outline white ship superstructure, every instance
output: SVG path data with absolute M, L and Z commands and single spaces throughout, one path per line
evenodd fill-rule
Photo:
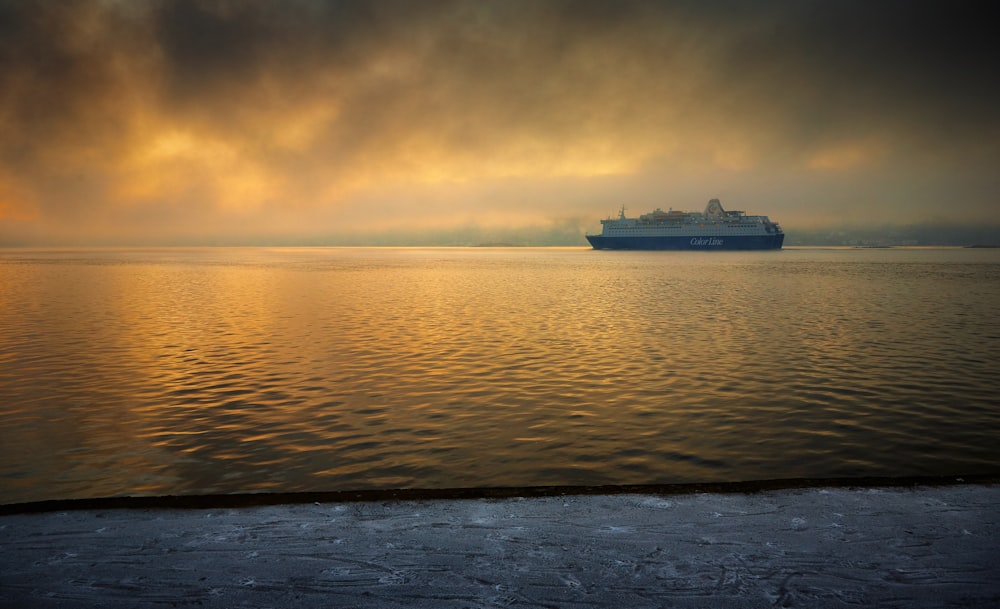
M 703 212 L 664 211 L 659 208 L 636 218 L 627 218 L 623 207 L 618 217 L 601 220 L 603 229 L 601 235 L 586 235 L 595 249 L 780 249 L 784 235 L 779 225 L 763 215 L 747 215 L 742 211 L 726 211 L 718 199 L 711 199 Z

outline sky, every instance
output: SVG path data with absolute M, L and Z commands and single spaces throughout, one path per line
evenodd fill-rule
M 655 209 L 701 210 L 710 198 L 720 198 L 727 208 L 768 215 L 790 233 L 839 226 L 898 226 L 937 222 L 975 227 L 1000 227 L 1000 37 L 995 36 L 992 3 L 911 0 L 607 1 L 284 1 L 0 0 L 0 245 L 343 244 L 473 244 L 484 242 L 579 244 L 624 205 L 629 216 Z

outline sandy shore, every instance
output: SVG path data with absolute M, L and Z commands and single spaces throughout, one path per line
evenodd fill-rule
M 916 488 L 805 488 L 746 493 L 636 494 L 304 503 L 197 509 L 80 509 L 0 515 L 0 607 L 414 607 L 437 608 L 494 607 L 1000 607 L 1000 487 L 996 483 Z

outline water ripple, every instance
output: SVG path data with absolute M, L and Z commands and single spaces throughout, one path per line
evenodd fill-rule
M 609 253 L 578 249 L 400 249 L 16 251 L 0 254 L 0 467 L 2 502 L 99 495 L 458 486 L 644 483 L 790 477 L 969 473 L 996 469 L 1000 406 L 994 388 L 1000 351 L 994 308 L 1000 300 L 1000 264 L 995 252 L 964 250 L 789 250 L 764 254 Z

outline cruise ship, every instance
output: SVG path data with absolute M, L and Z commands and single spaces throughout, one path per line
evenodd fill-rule
M 768 216 L 748 215 L 741 211 L 725 211 L 719 199 L 711 199 L 702 213 L 658 209 L 635 218 L 627 218 L 623 206 L 618 217 L 601 220 L 602 230 L 601 235 L 585 235 L 594 249 L 674 250 L 766 250 L 781 249 L 785 235 L 778 224 L 770 220 Z

